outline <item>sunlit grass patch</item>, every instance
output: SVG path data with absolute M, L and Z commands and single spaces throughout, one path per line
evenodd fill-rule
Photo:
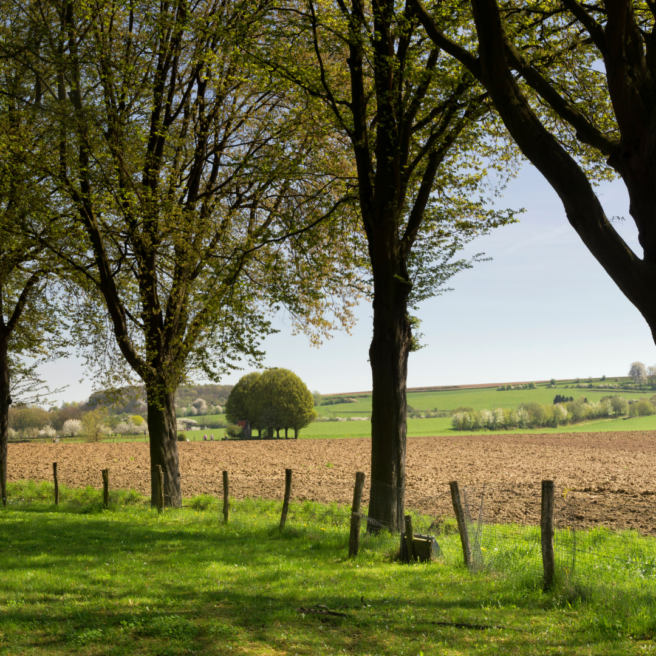
M 229 525 L 224 525 L 221 500 L 204 496 L 185 500 L 183 509 L 168 509 L 161 515 L 150 508 L 148 499 L 132 493 L 118 493 L 109 510 L 102 510 L 98 491 L 62 489 L 62 504 L 55 510 L 50 486 L 10 483 L 11 505 L 0 513 L 0 654 L 69 654 L 331 654 L 447 655 L 466 654 L 634 654 L 655 625 L 656 611 L 646 595 L 655 590 L 650 568 L 597 571 L 587 587 L 575 578 L 562 578 L 555 592 L 544 595 L 535 555 L 521 545 L 499 557 L 493 567 L 471 575 L 462 565 L 460 539 L 451 519 L 433 524 L 434 518 L 413 514 L 416 529 L 436 535 L 444 556 L 432 564 L 403 565 L 394 558 L 400 539 L 383 531 L 377 535 L 362 534 L 359 557 L 347 559 L 349 507 L 337 504 L 291 503 L 285 531 L 278 531 L 281 502 L 265 500 L 232 501 Z M 623 559 L 628 554 L 644 563 L 653 542 L 636 534 L 590 531 L 589 542 Z M 326 610 L 343 613 L 346 617 L 321 614 Z

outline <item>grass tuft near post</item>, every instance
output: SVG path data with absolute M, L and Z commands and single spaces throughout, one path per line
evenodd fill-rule
M 468 531 L 458 483 L 457 480 L 449 483 L 451 494 L 453 507 L 456 518 L 462 546 L 464 558 L 464 562 L 468 569 L 472 567 L 472 554 L 468 535 Z
M 555 560 L 553 538 L 554 540 L 554 507 L 555 491 L 554 482 L 550 480 L 542 480 L 542 487 L 541 512 L 541 544 L 544 575 L 544 582 L 543 589 L 547 591 L 551 589 L 553 585 L 555 577 Z
M 224 523 L 228 525 L 229 519 L 229 476 L 228 471 L 222 471 L 223 479 L 223 507 Z
M 351 516 L 351 521 L 349 545 L 349 557 L 357 556 L 359 550 L 359 546 L 361 523 L 361 504 L 363 489 L 366 475 L 362 472 L 357 472 L 356 477 Z
M 282 531 L 285 525 L 289 507 L 289 503 L 291 495 L 292 477 L 292 469 L 285 469 L 285 491 L 280 523 L 279 529 Z
M 53 466 L 54 490 L 54 501 L 55 505 L 59 505 L 59 494 L 58 471 L 58 463 L 54 461 Z

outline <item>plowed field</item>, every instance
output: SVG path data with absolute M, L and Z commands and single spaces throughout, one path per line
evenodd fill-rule
M 614 528 L 633 528 L 656 535 L 656 432 L 627 432 L 619 433 L 500 435 L 408 438 L 406 506 L 438 516 L 451 513 L 448 481 L 455 480 L 480 492 L 485 485 L 486 513 L 500 521 L 536 521 L 539 516 L 541 479 L 553 479 L 557 486 L 557 523 L 584 528 L 602 524 Z M 282 498 L 285 467 L 294 469 L 293 499 L 350 504 L 355 471 L 369 472 L 370 444 L 368 439 L 309 440 L 188 443 L 179 444 L 183 495 L 221 494 L 221 470 L 230 470 L 232 495 L 236 497 Z M 52 462 L 57 461 L 60 481 L 71 486 L 101 486 L 101 469 L 109 467 L 112 487 L 148 492 L 150 477 L 147 443 L 101 444 L 15 444 L 9 446 L 8 480 L 52 480 Z

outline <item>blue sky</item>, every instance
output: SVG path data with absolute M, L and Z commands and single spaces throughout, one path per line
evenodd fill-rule
M 557 195 L 533 167 L 527 164 L 509 185 L 498 207 L 526 208 L 519 223 L 499 229 L 469 245 L 468 254 L 483 252 L 494 259 L 457 275 L 449 282 L 454 291 L 422 303 L 419 313 L 426 347 L 410 356 L 408 379 L 409 387 L 550 379 L 554 378 L 625 375 L 634 360 L 656 365 L 656 349 L 646 322 L 620 292 L 570 227 Z M 275 326 L 281 331 L 265 340 L 266 366 L 286 367 L 296 372 L 312 390 L 328 393 L 371 390 L 371 375 L 367 357 L 371 333 L 371 307 L 366 303 L 357 310 L 358 322 L 350 335 L 339 333 L 318 348 L 312 347 L 303 335 L 292 336 L 290 322 L 283 316 L 276 317 Z M 92 390 L 92 380 L 80 381 L 84 373 L 80 362 L 73 357 L 66 362 L 45 366 L 43 374 L 52 386 L 70 385 L 58 400 L 84 400 Z M 615 224 L 629 245 L 641 255 L 636 231 L 628 213 L 628 199 L 621 181 L 600 186 L 598 192 L 608 216 L 626 216 L 626 221 Z M 233 384 L 246 370 L 221 381 Z

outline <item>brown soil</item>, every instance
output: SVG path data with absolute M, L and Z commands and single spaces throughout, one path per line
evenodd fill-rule
M 653 472 L 656 455 L 656 432 L 502 435 L 447 437 L 414 437 L 408 439 L 406 506 L 438 516 L 451 513 L 448 481 L 457 480 L 468 489 L 471 499 L 484 488 L 486 513 L 499 521 L 538 521 L 541 479 L 553 479 L 557 486 L 557 521 L 563 525 L 586 527 L 602 524 L 615 528 L 632 528 L 656 534 L 656 479 Z M 281 498 L 284 486 L 284 469 L 290 466 L 294 471 L 293 496 L 295 500 L 335 501 L 342 504 L 350 504 L 355 471 L 369 472 L 369 439 L 307 439 L 297 440 L 197 443 L 179 444 L 184 496 L 222 493 L 221 470 L 231 472 L 231 494 L 238 498 L 247 497 Z M 52 480 L 52 462 L 57 460 L 60 482 L 72 486 L 101 486 L 101 469 L 109 467 L 112 488 L 134 489 L 148 494 L 150 478 L 147 443 L 100 444 L 13 444 L 9 446 L 9 480 Z

